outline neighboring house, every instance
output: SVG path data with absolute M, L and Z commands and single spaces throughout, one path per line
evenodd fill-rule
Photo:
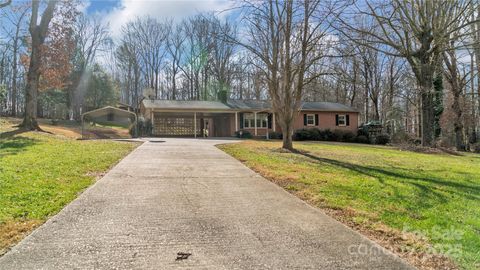
M 272 111 L 270 102 L 254 100 L 229 100 L 225 103 L 214 101 L 190 101 L 168 100 L 145 100 L 141 104 L 140 111 L 146 120 L 151 122 L 153 127 L 152 136 L 202 136 L 206 133 L 211 137 L 224 137 L 235 136 L 236 131 L 247 130 L 254 136 L 264 136 L 271 131 L 282 132 Z M 304 102 L 294 124 L 294 129 L 309 128 L 349 130 L 356 133 L 358 127 L 358 111 L 348 106 L 336 103 L 324 102 Z

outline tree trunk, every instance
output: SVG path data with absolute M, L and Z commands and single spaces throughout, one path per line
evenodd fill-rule
M 434 144 L 434 117 L 433 100 L 433 96 L 431 92 L 423 92 L 421 95 L 421 114 L 422 114 L 421 118 L 422 122 L 421 121 L 422 146 L 427 147 L 432 147 Z
M 281 125 L 282 131 L 282 148 L 292 151 L 293 151 L 293 127 L 292 123 L 288 123 Z
M 27 79 L 25 101 L 26 102 L 25 109 L 25 113 L 23 122 L 21 126 L 29 130 L 40 130 L 37 120 L 37 112 L 38 80 L 39 78 L 38 73 L 39 65 L 38 60 L 33 60 L 37 58 L 36 55 L 34 58 L 34 50 L 32 47 L 32 53 L 31 57 L 29 70 L 27 75 Z
M 25 100 L 25 114 L 23 122 L 21 126 L 28 130 L 41 130 L 37 121 L 38 90 L 40 74 L 41 57 L 42 47 L 48 30 L 48 26 L 53 16 L 53 14 L 57 1 L 50 0 L 43 14 L 39 25 L 37 25 L 39 4 L 39 1 L 32 0 L 32 12 L 29 30 L 32 38 L 31 43 L 31 54 L 29 68 L 27 75 L 26 93 Z
M 171 69 L 174 70 L 172 75 L 172 99 L 175 100 L 176 100 L 176 73 L 175 69 Z
M 18 50 L 18 43 L 20 36 L 19 37 L 20 31 L 20 22 L 22 19 L 25 13 L 23 13 L 20 18 L 20 20 L 17 26 L 16 27 L 16 31 L 13 44 L 13 49 L 12 70 L 12 111 L 11 116 L 15 117 L 17 113 L 17 76 L 18 72 L 17 67 L 18 62 L 17 58 Z
M 350 106 L 353 107 L 354 107 L 354 103 L 356 95 L 357 89 L 357 64 L 355 59 L 354 57 L 353 64 L 353 77 L 352 86 L 353 84 L 352 95 L 350 101 Z
M 26 103 L 25 110 L 24 120 L 21 126 L 29 130 L 40 130 L 37 120 L 37 106 L 38 88 L 41 56 L 40 49 L 41 51 L 41 46 L 38 40 L 38 37 L 32 37 L 32 45 L 30 61 L 29 69 L 27 74 L 26 93 L 25 99 Z
M 13 56 L 12 75 L 12 111 L 11 116 L 15 117 L 17 113 L 17 71 L 17 52 L 18 38 L 15 38 L 14 45 Z
M 465 142 L 464 138 L 462 118 L 463 112 L 459 102 L 460 96 L 458 92 L 455 92 L 453 101 L 452 108 L 455 114 L 454 128 L 456 144 L 456 149 L 459 151 L 465 151 Z

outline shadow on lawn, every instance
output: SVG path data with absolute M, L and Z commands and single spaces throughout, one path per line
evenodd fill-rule
M 14 138 L 12 134 L 11 136 L 7 137 L 0 137 L 0 158 L 11 155 L 15 155 L 38 142 L 38 140 L 21 136 L 15 136 Z
M 14 136 L 28 131 L 28 130 L 20 128 L 18 128 L 18 129 L 1 133 L 0 134 L 0 139 L 4 139 L 13 137 Z
M 439 178 L 424 177 L 411 171 L 403 170 L 402 172 L 398 172 L 381 168 L 369 166 L 364 166 L 336 160 L 326 158 L 322 158 L 305 152 L 296 152 L 299 154 L 314 160 L 343 168 L 377 179 L 382 184 L 390 186 L 396 191 L 397 187 L 385 182 L 385 178 L 397 178 L 406 183 L 413 185 L 420 191 L 419 198 L 423 205 L 428 207 L 428 205 L 424 199 L 434 197 L 441 202 L 447 202 L 449 198 L 446 193 L 454 193 L 460 196 L 473 200 L 480 200 L 480 185 L 470 185 Z M 402 197 L 397 191 L 397 197 Z M 443 189 L 442 187 L 447 187 L 447 189 Z M 400 170 L 398 167 L 396 170 Z

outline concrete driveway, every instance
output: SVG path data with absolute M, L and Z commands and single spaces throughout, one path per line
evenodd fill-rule
M 106 175 L 77 199 L 26 238 L 0 259 L 0 269 L 245 269 L 411 269 L 403 261 L 350 229 L 281 189 L 252 171 L 214 146 L 223 141 L 183 139 L 166 139 L 166 142 L 146 142 L 124 159 Z

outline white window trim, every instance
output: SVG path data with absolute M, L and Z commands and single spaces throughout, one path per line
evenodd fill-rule
M 254 122 L 254 115 L 253 113 L 249 113 L 245 113 L 243 117 L 243 127 L 248 129 L 253 128 L 254 128 L 254 124 L 253 126 L 250 126 L 250 123 L 253 122 Z M 246 117 L 250 115 L 251 114 L 252 118 Z
M 338 126 L 342 126 L 343 127 L 347 126 L 347 124 L 346 115 L 344 114 L 340 115 L 338 115 Z M 340 122 L 340 118 L 343 117 L 343 120 L 344 124 L 341 124 Z
M 244 113 L 243 122 L 243 127 L 246 129 L 254 129 L 255 127 L 255 120 L 254 113 Z M 263 129 L 267 129 L 268 127 L 268 114 L 261 113 L 257 113 L 257 122 L 258 120 L 260 121 L 260 125 L 257 125 L 257 128 Z M 262 123 L 262 115 L 264 115 L 266 121 L 264 122 L 266 126 L 263 126 Z M 250 116 L 251 114 L 251 118 L 245 116 Z M 252 123 L 254 124 L 250 126 L 250 123 Z M 249 123 L 248 125 L 245 123 Z
M 306 114 L 307 126 L 316 126 L 317 124 L 315 120 L 316 120 L 315 118 L 315 114 Z M 311 124 L 309 124 L 309 119 L 307 119 L 311 116 L 313 120 L 313 123 Z

